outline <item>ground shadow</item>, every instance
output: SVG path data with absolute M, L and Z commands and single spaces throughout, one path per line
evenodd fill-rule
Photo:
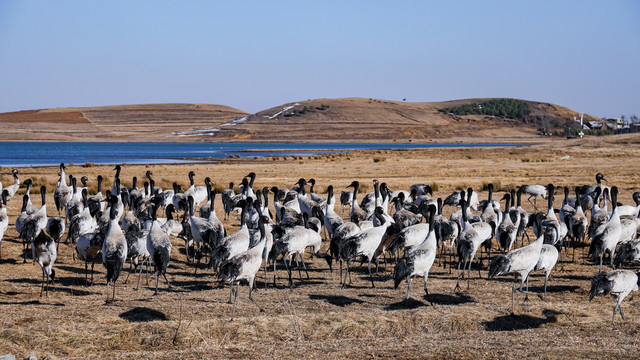
M 492 320 L 483 323 L 486 331 L 513 331 L 530 329 L 539 328 L 541 325 L 557 321 L 558 312 L 551 310 L 544 310 L 543 313 L 544 317 L 537 317 L 526 315 L 517 315 L 511 314 L 497 317 Z
M 462 293 L 455 293 L 454 295 L 446 294 L 430 294 L 430 297 L 433 304 L 444 305 L 455 305 L 467 303 L 472 303 L 476 301 L 473 298 L 466 294 Z M 427 295 L 423 295 L 423 300 L 428 301 Z
M 579 286 L 569 285 L 548 285 L 547 288 L 547 293 L 552 293 L 563 292 L 567 291 L 572 292 L 581 288 Z M 539 293 L 541 296 L 544 292 L 544 287 L 545 286 L 542 285 L 538 286 L 530 286 L 529 290 L 532 292 Z
M 160 320 L 168 320 L 165 314 L 159 311 L 152 309 L 144 307 L 136 307 L 128 311 L 122 313 L 118 316 L 130 322 L 146 322 Z
M 308 297 L 313 300 L 324 300 L 333 305 L 342 307 L 356 303 L 356 304 L 360 304 L 364 303 L 364 301 L 340 295 L 321 295 L 313 294 Z
M 411 298 L 407 300 L 402 300 L 398 302 L 390 304 L 384 308 L 384 310 L 388 311 L 403 310 L 407 310 L 414 309 L 428 305 L 420 301 Z

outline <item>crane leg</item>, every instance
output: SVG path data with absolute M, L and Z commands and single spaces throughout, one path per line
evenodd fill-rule
M 287 265 L 286 261 L 283 257 L 283 261 L 284 263 L 286 268 L 287 268 L 289 280 L 289 287 L 292 288 L 293 286 L 292 278 L 292 274 L 291 267 Z
M 154 294 L 155 296 L 158 292 L 158 281 L 159 273 L 158 275 L 159 271 L 157 269 L 154 275 L 155 279 L 155 290 Z
M 405 299 L 405 303 L 408 303 L 408 301 L 410 298 L 411 286 L 413 278 L 413 276 L 409 276 L 408 287 L 407 294 Z
M 171 288 L 172 287 L 169 281 L 166 276 L 166 273 L 163 272 L 162 274 L 167 284 L 168 288 Z
M 116 287 L 116 283 L 114 280 L 113 285 L 112 300 L 114 303 L 115 301 L 115 295 Z
M 239 289 L 239 281 L 236 281 L 236 287 L 235 296 L 233 304 L 233 308 L 232 315 L 236 312 L 235 311 L 238 295 Z M 233 288 L 233 282 L 231 287 Z
M 517 273 L 514 273 L 514 279 L 512 287 L 512 314 L 516 313 L 515 312 L 515 304 L 514 306 L 515 298 L 515 294 L 517 277 Z
M 140 264 L 140 270 L 137 283 L 135 290 L 138 290 L 139 288 L 141 277 L 144 267 L 144 263 Z
M 458 264 L 457 271 L 456 282 L 456 286 L 454 289 L 454 291 L 457 291 L 461 289 L 459 285 L 460 275 L 460 266 L 461 262 L 459 259 Z M 466 261 L 465 263 L 465 268 L 466 266 Z M 464 270 L 464 267 L 463 268 Z
M 297 255 L 295 256 L 296 266 L 297 268 L 299 273 L 299 277 L 302 282 L 301 268 L 298 260 L 298 256 Z M 302 256 L 301 258 L 303 258 Z
M 264 278 L 265 278 L 264 283 L 264 287 L 266 290 L 267 286 L 267 262 L 265 258 L 264 273 Z
M 259 306 L 253 298 L 252 295 L 252 288 L 253 290 L 252 282 L 250 282 L 249 289 L 249 298 L 260 310 L 260 312 L 264 312 L 264 309 Z
M 372 284 L 372 288 L 375 288 L 375 286 L 371 271 L 371 261 L 369 258 L 368 265 L 368 270 L 370 277 L 370 279 Z
M 346 263 L 346 267 L 344 279 L 342 285 L 343 290 L 345 287 L 346 289 L 346 284 L 348 273 L 349 275 L 349 270 L 350 260 L 347 260 Z
M 470 288 L 470 274 L 471 268 L 473 257 L 471 257 L 469 261 L 468 271 L 467 278 L 467 290 L 471 289 Z
M 304 261 L 303 256 L 301 258 L 302 265 L 304 269 L 308 280 L 310 280 L 310 278 L 307 270 L 306 265 Z
M 43 266 L 42 268 L 42 276 L 41 289 L 40 296 L 41 298 L 44 290 L 45 280 L 45 270 Z
M 429 302 L 433 307 L 434 305 L 431 300 L 430 295 L 428 291 L 427 284 L 427 276 L 425 276 L 424 279 L 424 289 L 427 296 L 427 298 Z
M 600 263 L 599 272 L 602 272 L 602 268 L 603 258 L 605 250 L 602 250 L 600 254 Z
M 623 310 L 621 306 L 617 306 L 619 307 L 619 311 L 623 321 L 625 320 L 624 314 Z
M 549 273 L 548 271 L 545 276 L 544 288 L 543 299 L 543 301 L 545 297 L 547 292 L 547 284 Z

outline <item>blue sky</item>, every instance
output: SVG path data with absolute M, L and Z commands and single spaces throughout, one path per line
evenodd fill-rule
M 0 0 L 0 112 L 56 107 L 175 102 L 225 104 L 251 113 L 287 102 L 318 98 L 359 97 L 414 101 L 436 101 L 475 97 L 513 97 L 554 103 L 597 116 L 640 114 L 640 2 L 634 1 L 300 1 L 20 1 Z

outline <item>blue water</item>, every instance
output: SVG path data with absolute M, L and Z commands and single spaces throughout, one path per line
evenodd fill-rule
M 205 158 L 226 158 L 230 155 L 238 155 L 245 157 L 308 155 L 338 150 L 385 149 L 410 149 L 433 148 L 462 147 L 501 147 L 518 146 L 518 144 L 504 144 L 500 143 L 486 144 L 403 144 L 389 143 L 385 144 L 361 143 L 79 143 L 57 142 L 0 142 L 0 166 L 7 167 L 37 166 L 56 165 L 62 162 L 66 163 L 83 164 L 90 162 L 97 164 L 114 164 L 118 163 L 137 164 L 182 163 Z M 311 153 L 307 150 L 316 150 Z

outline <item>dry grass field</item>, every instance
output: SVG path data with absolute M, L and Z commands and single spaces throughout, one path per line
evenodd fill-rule
M 636 294 L 623 302 L 626 320 L 611 324 L 612 300 L 601 296 L 588 303 L 589 282 L 598 267 L 589 261 L 583 262 L 578 248 L 575 263 L 565 262 L 563 272 L 558 266 L 552 273 L 546 300 L 533 295 L 527 303 L 517 293 L 515 314 L 511 314 L 511 276 L 487 281 L 487 260 L 483 258 L 482 278 L 473 270 L 470 290 L 454 291 L 455 273 L 434 264 L 428 282 L 434 307 L 424 297 L 421 278 L 413 285 L 412 300 L 405 305 L 406 283 L 393 290 L 391 265 L 375 273 L 376 287 L 371 289 L 364 266 L 355 268 L 352 286 L 341 290 L 337 273 L 331 273 L 322 259 L 309 260 L 311 279 L 294 277 L 294 289 L 286 287 L 286 269 L 278 267 L 278 284 L 264 288 L 264 275 L 259 272 L 254 299 L 267 311 L 261 312 L 248 299 L 248 286 L 241 285 L 235 317 L 228 302 L 229 288 L 218 288 L 210 269 L 194 275 L 192 266 L 186 263 L 183 241 L 174 238 L 168 275 L 174 287 L 168 290 L 163 282 L 159 294 L 153 296 L 152 281 L 135 291 L 135 276 L 125 285 L 126 270 L 118 282 L 116 303 L 105 304 L 105 270 L 101 263 L 96 264 L 95 285 L 84 286 L 84 263 L 72 259 L 73 248 L 63 242 L 55 268 L 57 277 L 47 297 L 39 297 L 41 273 L 39 266 L 21 259 L 22 246 L 13 225 L 20 205 L 19 197 L 9 202 L 10 226 L 2 242 L 2 258 L 0 262 L 0 353 L 12 353 L 22 358 L 32 354 L 42 358 L 168 358 L 335 358 L 638 358 L 637 343 L 640 327 L 640 302 Z M 560 186 L 593 183 L 596 172 L 603 172 L 610 183 L 620 188 L 619 201 L 630 205 L 632 192 L 640 188 L 640 136 L 618 136 L 565 141 L 513 148 L 435 149 L 396 151 L 367 151 L 291 158 L 226 159 L 217 164 L 124 166 L 121 176 L 125 185 L 130 185 L 132 175 L 143 177 L 146 170 L 152 170 L 159 186 L 167 187 L 174 181 L 188 185 L 187 172 L 193 169 L 200 184 L 207 175 L 222 188 L 232 181 L 238 183 L 250 170 L 257 173 L 255 188 L 274 185 L 291 187 L 299 177 L 316 178 L 319 193 L 332 183 L 338 192 L 355 179 L 367 185 L 370 192 L 373 178 L 387 182 L 392 189 L 408 188 L 413 183 L 426 183 L 438 188 L 434 195 L 444 197 L 456 189 L 471 186 L 477 189 L 493 181 L 501 198 L 503 190 L 523 184 L 553 184 Z M 32 178 L 36 186 L 45 185 L 49 188 L 47 213 L 53 216 L 55 209 L 52 198 L 58 169 L 54 167 L 20 169 L 20 179 Z M 112 166 L 69 166 L 68 173 L 93 179 L 100 174 L 113 180 Z M 531 291 L 541 293 L 544 276 L 540 272 L 531 277 Z M 0 169 L 4 186 L 10 183 L 9 168 Z M 230 234 L 238 229 L 237 219 L 225 223 Z M 215 207 L 221 218 L 223 213 L 219 200 Z M 445 216 L 454 209 L 445 208 Z

